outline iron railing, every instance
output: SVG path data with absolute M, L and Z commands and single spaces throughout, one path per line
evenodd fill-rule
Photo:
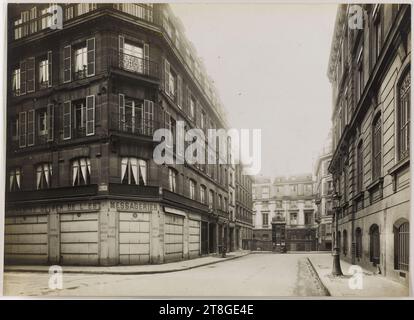
M 112 113 L 110 121 L 110 130 L 113 131 L 130 134 L 138 136 L 153 136 L 154 131 L 160 127 L 159 123 L 153 120 L 147 120 L 137 116 L 129 116 L 118 113 Z
M 116 50 L 110 50 L 108 56 L 109 62 L 109 66 L 115 69 L 118 69 L 151 78 L 158 79 L 160 78 L 159 69 L 158 63 L 151 60 L 140 57 L 135 56 Z

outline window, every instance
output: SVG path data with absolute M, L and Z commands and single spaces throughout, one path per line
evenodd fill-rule
M 123 184 L 142 185 L 147 185 L 147 161 L 133 157 L 123 157 L 121 160 L 121 181 Z
M 38 127 L 37 132 L 39 137 L 46 136 L 48 132 L 47 131 L 47 109 L 42 109 L 37 112 L 37 121 Z
M 149 50 L 149 46 L 146 44 L 139 44 L 126 41 L 123 36 L 119 36 L 120 67 L 125 70 L 137 73 L 147 73 L 149 65 L 148 64 Z
M 21 168 L 14 168 L 9 171 L 9 190 L 12 191 L 20 191 L 21 189 L 21 184 L 22 172 Z
M 343 254 L 346 256 L 348 252 L 348 243 L 347 230 L 344 230 L 343 233 Z
M 51 186 L 52 172 L 52 164 L 50 163 L 44 163 L 36 166 L 36 188 L 37 190 L 50 188 Z
M 358 144 L 357 151 L 357 159 L 356 163 L 357 167 L 357 177 L 356 175 L 357 183 L 357 192 L 361 192 L 363 187 L 363 145 L 362 141 Z
M 381 118 L 380 114 L 375 117 L 372 127 L 373 136 L 372 141 L 372 175 L 372 179 L 374 180 L 378 179 L 381 175 L 381 159 L 382 153 L 381 148 L 382 150 L 381 141 Z
M 394 268 L 397 270 L 409 271 L 409 222 L 404 222 L 399 225 L 394 225 L 394 254 L 395 264 Z
M 194 180 L 190 179 L 189 181 L 189 185 L 190 197 L 192 200 L 195 200 L 196 194 L 195 195 L 196 182 Z
M 209 192 L 209 208 L 212 209 L 214 205 L 214 192 L 215 191 L 211 190 Z
M 90 184 L 90 173 L 91 169 L 90 160 L 89 158 L 80 158 L 73 160 L 71 164 L 72 172 L 72 185 L 75 186 L 86 185 Z
M 269 187 L 262 187 L 262 198 L 269 198 L 269 194 L 270 190 L 269 192 Z
M 357 58 L 357 74 L 356 97 L 358 99 L 360 98 L 363 92 L 364 87 L 363 64 L 363 46 L 361 43 L 360 48 Z
M 380 238 L 379 229 L 378 225 L 375 224 L 370 227 L 370 233 L 369 231 L 370 237 L 370 261 L 374 263 L 372 264 L 375 266 L 380 263 Z
M 178 97 L 177 93 L 178 85 L 178 79 L 177 73 L 173 69 L 167 59 L 165 59 L 164 62 L 164 69 L 165 67 L 164 76 L 164 81 L 165 81 L 164 85 L 166 94 L 175 101 Z M 181 85 L 181 80 L 180 83 Z
M 80 99 L 75 101 L 68 101 L 64 102 L 63 107 L 63 138 L 64 140 L 72 138 L 73 133 L 75 138 L 82 136 L 89 136 L 95 134 L 95 96 L 91 95 L 93 96 L 88 96 L 84 99 Z
M 359 228 L 357 228 L 355 232 L 356 245 L 355 250 L 356 248 L 355 255 L 357 259 L 361 259 L 362 257 L 362 230 Z
M 313 213 L 309 212 L 306 212 L 305 215 L 305 224 L 308 225 L 312 225 L 313 223 Z
M 193 120 L 195 117 L 195 108 L 196 102 L 193 96 L 191 96 L 190 99 L 189 108 L 190 116 Z
M 373 64 L 374 66 L 376 60 L 379 56 L 380 50 L 381 50 L 382 40 L 381 18 L 381 5 L 377 4 L 376 4 L 373 9 Z
M 206 187 L 203 185 L 201 185 L 200 188 L 200 202 L 202 203 L 206 203 Z
M 39 72 L 38 76 L 39 86 L 40 89 L 46 88 L 51 86 L 52 84 L 52 53 L 50 50 L 47 55 L 41 58 L 38 64 L 38 68 Z
M 75 49 L 74 57 L 75 61 L 74 68 L 75 66 L 75 78 L 80 79 L 86 77 L 87 61 L 87 48 L 85 47 L 81 47 L 77 49 Z
M 17 68 L 13 70 L 12 75 L 12 93 L 17 96 L 20 95 L 20 88 L 21 82 L 20 84 L 21 79 L 20 77 L 21 69 L 19 68 Z
M 218 196 L 218 209 L 222 210 L 222 196 L 220 193 Z
M 75 80 L 81 79 L 87 77 L 95 75 L 95 38 L 90 38 L 82 43 L 78 44 L 72 48 L 72 45 L 65 46 L 63 50 L 63 70 L 64 82 L 70 82 L 72 79 L 72 59 L 74 59 L 73 65 L 74 67 L 74 76 Z
M 296 185 L 291 185 L 291 190 L 292 192 L 296 192 Z
M 262 222 L 263 226 L 267 226 L 269 221 L 268 220 L 268 213 L 262 213 Z
M 177 178 L 177 173 L 175 169 L 169 168 L 169 187 L 170 191 L 175 192 L 177 192 L 176 182 Z
M 398 130 L 397 135 L 397 140 L 398 156 L 399 160 L 404 159 L 409 156 L 410 142 L 409 138 L 410 136 L 410 114 L 411 102 L 410 98 L 411 90 L 410 72 L 408 70 L 400 84 L 399 89 L 398 113 L 397 126 Z
M 296 225 L 298 223 L 297 218 L 298 217 L 297 213 L 291 213 L 290 216 L 290 224 L 292 225 Z
M 139 18 L 147 20 L 151 22 L 153 21 L 153 8 L 152 4 L 146 4 L 142 3 L 138 4 L 130 3 L 120 3 L 118 4 L 114 4 L 115 8 Z

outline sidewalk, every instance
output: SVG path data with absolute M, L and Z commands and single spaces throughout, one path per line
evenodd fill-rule
M 352 265 L 342 260 L 341 261 L 341 269 L 345 276 L 335 277 L 331 275 L 332 270 L 333 258 L 331 254 L 310 255 L 308 258 L 323 284 L 331 296 L 336 297 L 409 297 L 409 289 L 401 284 L 385 278 L 381 275 L 378 275 L 364 269 L 363 270 L 362 285 L 363 289 L 352 289 L 349 285 L 349 279 L 351 278 L 351 274 L 348 270 Z
M 251 251 L 238 251 L 234 252 L 226 253 L 226 258 L 222 258 L 218 255 L 204 257 L 176 262 L 161 264 L 145 265 L 123 266 L 62 266 L 64 273 L 102 274 L 123 274 L 130 275 L 151 274 L 181 271 L 213 264 L 222 262 L 242 257 L 249 254 Z M 49 266 L 43 265 L 4 265 L 4 272 L 38 272 L 45 273 L 49 272 Z

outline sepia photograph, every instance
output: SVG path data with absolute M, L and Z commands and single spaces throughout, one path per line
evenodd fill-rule
M 365 298 L 410 299 L 412 287 L 410 155 L 411 71 L 411 2 L 341 3 L 333 1 L 197 2 L 48 2 L 38 1 L 22 3 L 4 2 L 3 69 L 3 153 L 1 242 L 3 296 L 14 299 L 88 298 L 255 299 L 303 298 L 310 299 L 358 299 Z M 253 315 L 247 302 L 238 304 L 212 305 L 202 309 L 165 304 L 157 314 L 192 317 L 199 313 L 215 315 Z

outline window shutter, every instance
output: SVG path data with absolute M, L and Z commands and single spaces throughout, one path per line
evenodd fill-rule
M 34 92 L 35 90 L 35 58 L 33 57 L 27 59 L 27 75 L 26 73 L 27 80 L 26 78 L 27 84 L 27 92 Z
M 48 51 L 48 55 L 47 53 L 48 59 L 48 77 L 49 81 L 48 86 L 51 87 L 52 85 L 52 79 L 53 75 L 52 68 L 52 51 Z
M 95 75 L 95 38 L 89 38 L 91 39 L 87 39 L 87 76 L 91 76 Z
M 123 66 L 124 57 L 123 55 L 124 47 L 125 39 L 124 41 L 124 36 L 119 35 L 119 39 L 118 44 L 119 48 L 118 49 L 119 51 L 118 56 L 119 62 L 119 66 L 122 70 Z
M 124 129 L 125 119 L 125 98 L 124 94 L 119 94 L 119 128 L 117 128 L 121 130 Z
M 149 50 L 149 45 L 145 43 L 144 46 L 144 73 L 147 75 L 151 74 L 150 73 L 150 67 Z
M 165 71 L 164 73 L 165 87 L 164 89 L 167 94 L 170 95 L 169 86 L 170 68 L 170 63 L 165 58 Z
M 178 75 L 177 78 L 177 104 L 179 108 L 182 108 L 182 79 L 180 75 Z
M 153 131 L 154 117 L 154 102 L 149 100 L 144 100 L 144 134 L 149 135 L 151 135 Z
M 71 80 L 71 47 L 70 45 L 65 47 L 64 48 L 63 53 L 64 69 L 64 82 L 70 82 Z
M 26 119 L 26 112 L 20 112 L 19 115 L 19 147 L 25 147 L 26 145 L 26 133 L 27 129 L 26 124 L 27 126 Z
M 86 97 L 86 134 L 87 136 L 94 135 L 95 133 L 95 97 L 96 96 L 92 95 Z
M 24 60 L 20 62 L 20 95 L 25 94 L 26 94 L 26 61 Z
M 54 137 L 54 105 L 52 104 L 48 104 L 47 109 L 47 125 L 48 135 L 47 140 L 49 141 L 53 141 Z
M 71 101 L 65 101 L 63 105 L 63 138 L 64 140 L 71 139 Z
M 35 142 L 35 113 L 34 109 L 30 110 L 29 110 L 27 114 L 27 145 L 29 146 L 33 146 Z

